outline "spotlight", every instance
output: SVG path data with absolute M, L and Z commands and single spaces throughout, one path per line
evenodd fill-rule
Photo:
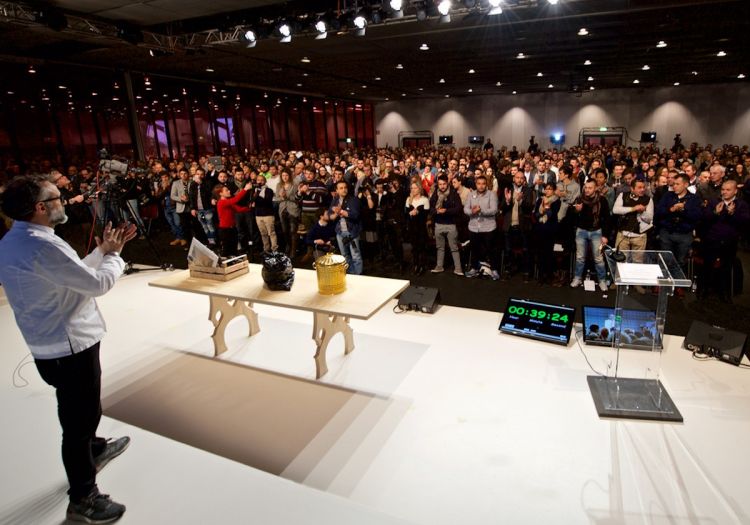
M 292 39 L 292 35 L 291 26 L 287 22 L 283 21 L 277 26 L 277 32 L 281 36 L 280 43 L 290 43 Z
M 397 19 L 404 17 L 403 8 L 403 0 L 389 0 L 383 4 L 387 3 L 387 7 L 389 8 L 391 13 L 390 16 Z
M 438 5 L 437 8 L 440 15 L 440 23 L 449 23 L 451 20 L 450 13 L 451 7 L 452 9 L 452 4 L 451 0 L 441 0 Z
M 354 32 L 356 36 L 364 36 L 366 32 L 367 23 L 367 19 L 363 15 L 362 13 L 358 13 L 353 20 L 353 24 L 355 28 Z
M 489 0 L 490 9 L 488 13 L 490 15 L 497 15 L 502 14 L 503 11 L 501 5 L 501 0 Z
M 248 49 L 249 48 L 255 47 L 257 43 L 257 36 L 255 32 L 251 29 L 246 29 L 240 36 L 240 41 L 244 43 Z
M 325 21 L 321 18 L 322 19 L 318 19 L 314 26 L 317 33 L 315 39 L 325 39 L 327 36 L 328 27 Z

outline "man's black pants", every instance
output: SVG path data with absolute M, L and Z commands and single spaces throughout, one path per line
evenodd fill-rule
M 100 397 L 101 383 L 101 370 L 99 356 L 100 343 L 97 343 L 82 352 L 56 359 L 43 360 L 37 359 L 35 363 L 43 380 L 55 388 L 58 402 L 58 414 L 62 429 L 62 458 L 70 486 L 69 493 L 71 501 L 77 502 L 96 488 L 96 473 L 94 457 L 102 453 L 106 446 L 106 440 L 96 437 L 96 432 L 102 413 Z

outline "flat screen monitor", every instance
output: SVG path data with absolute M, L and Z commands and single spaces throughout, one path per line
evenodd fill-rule
M 439 136 L 439 144 L 444 145 L 454 144 L 453 143 L 453 136 L 451 135 L 448 135 L 444 136 Z
M 656 338 L 656 348 L 661 349 L 663 344 L 656 328 L 656 315 L 654 311 L 633 309 L 623 309 L 622 314 L 620 343 L 623 348 L 650 350 L 654 349 L 654 342 Z M 591 345 L 612 347 L 614 343 L 615 309 L 610 307 L 603 307 L 584 305 L 582 312 L 582 320 L 584 332 L 584 343 Z
M 477 145 L 485 143 L 484 142 L 484 136 L 469 136 L 468 139 L 469 144 Z
M 656 132 L 641 132 L 641 138 L 640 142 L 645 143 L 651 143 L 656 142 Z
M 567 346 L 569 342 L 573 323 L 575 318 L 575 308 L 561 305 L 556 305 L 515 298 L 510 298 L 505 309 L 499 328 L 501 332 L 519 336 Z

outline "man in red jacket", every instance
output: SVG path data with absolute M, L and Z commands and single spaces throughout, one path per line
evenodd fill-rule
M 238 241 L 235 218 L 235 213 L 250 212 L 249 208 L 243 207 L 238 204 L 245 195 L 248 190 L 252 189 L 252 182 L 248 182 L 241 191 L 238 191 L 233 197 L 230 189 L 225 184 L 218 184 L 214 186 L 213 191 L 214 198 L 217 200 L 217 210 L 219 221 L 219 229 L 220 253 L 221 257 L 228 257 L 237 255 L 237 245 Z

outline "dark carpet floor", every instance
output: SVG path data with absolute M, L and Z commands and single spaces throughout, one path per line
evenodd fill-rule
M 455 275 L 449 270 L 441 274 L 431 274 L 428 267 L 423 275 L 415 275 L 408 271 L 401 271 L 399 267 L 388 266 L 365 260 L 365 274 L 383 277 L 407 279 L 416 285 L 439 288 L 442 305 L 502 312 L 509 297 L 514 297 L 555 304 L 563 304 L 576 307 L 577 322 L 581 322 L 581 307 L 585 305 L 614 306 L 616 294 L 613 289 L 604 294 L 599 291 L 586 293 L 582 288 L 572 289 L 567 286 L 560 288 L 539 285 L 535 282 L 524 283 L 521 276 L 517 275 L 506 281 L 493 281 L 487 278 L 469 279 Z M 684 298 L 670 297 L 665 331 L 669 334 L 684 336 L 695 318 L 700 320 L 746 333 L 750 331 L 750 288 L 746 278 L 743 294 L 735 296 L 733 304 L 724 303 L 714 294 L 700 300 L 688 289 Z M 129 262 L 150 265 L 171 264 L 177 269 L 187 268 L 187 248 L 168 246 L 172 238 L 165 231 L 152 230 L 151 241 L 136 239 L 126 246 L 122 256 Z M 637 297 L 643 308 L 655 308 L 656 297 L 650 295 Z M 740 257 L 745 269 L 750 269 L 750 252 L 741 249 Z M 253 262 L 260 262 L 257 253 Z M 434 252 L 429 262 L 434 264 Z

